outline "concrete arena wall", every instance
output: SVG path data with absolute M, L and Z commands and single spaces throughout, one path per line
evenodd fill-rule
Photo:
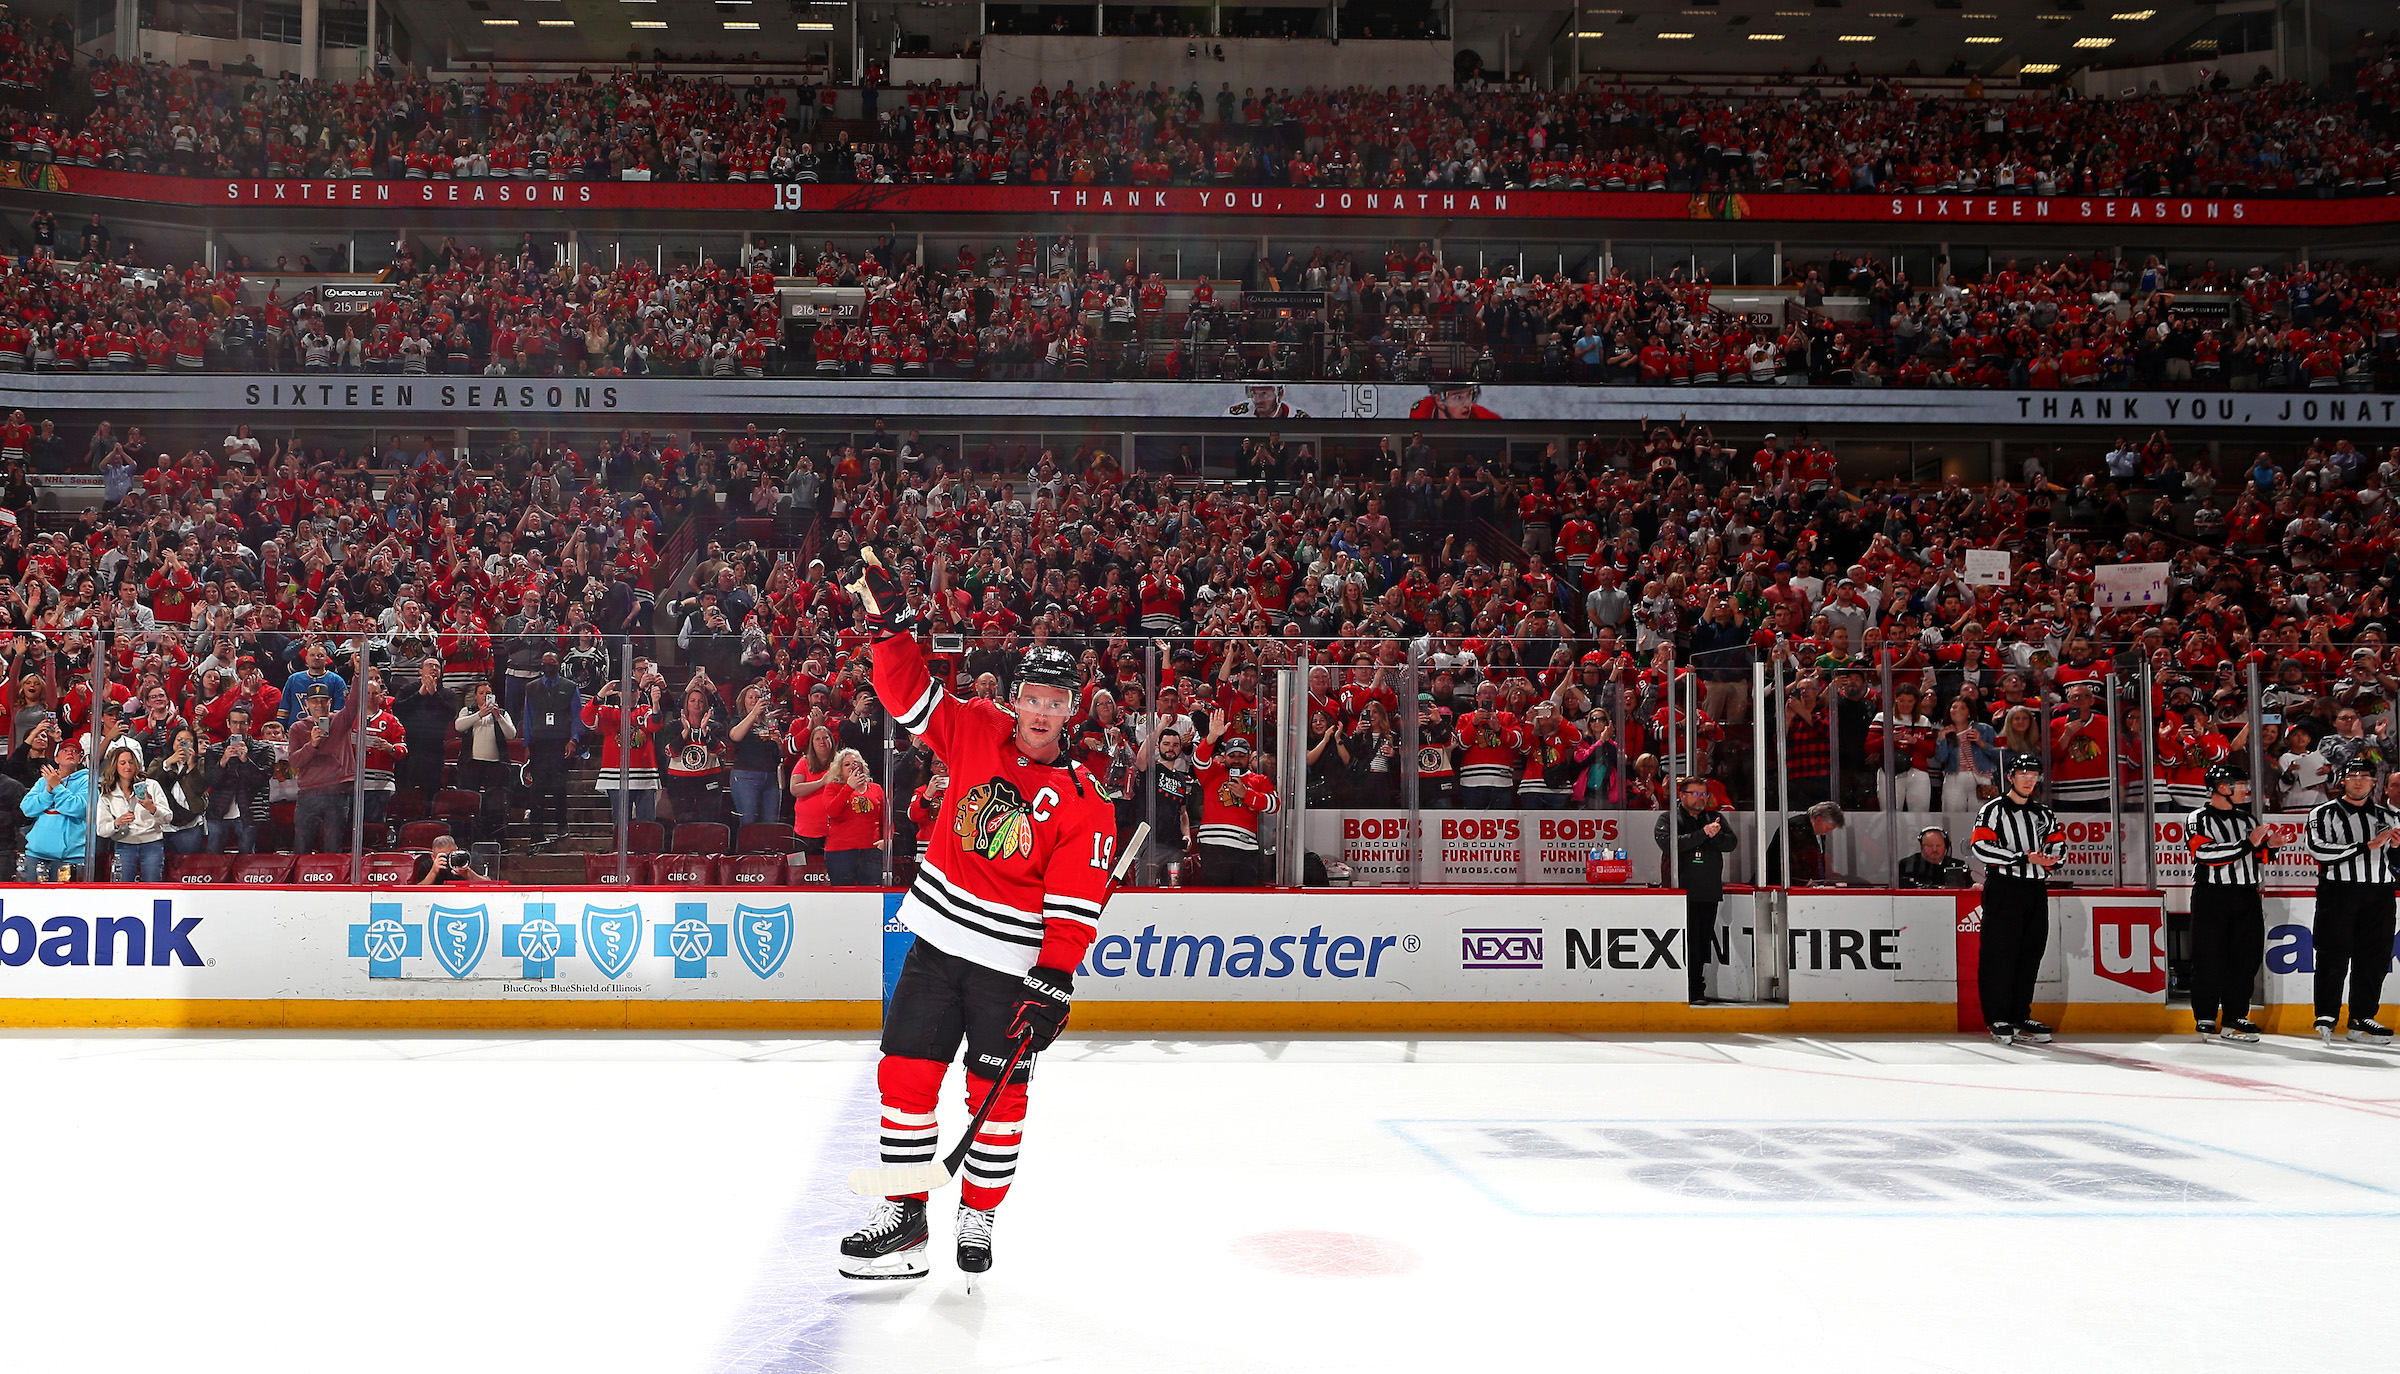
M 517 889 L 354 891 L 124 887 L 0 887 L 0 1026 L 401 1029 L 767 1031 L 870 1031 L 911 936 L 894 919 L 900 895 L 867 890 Z M 1843 1031 L 1954 1033 L 1980 1021 L 1971 1003 L 1978 894 L 1853 889 L 1792 894 L 1790 1006 L 1691 1009 L 1684 1001 L 1684 905 L 1680 894 L 1483 888 L 1285 893 L 1131 891 L 1117 898 L 1078 976 L 1074 1027 L 1084 1031 L 1300 1033 Z M 2067 1031 L 2165 1032 L 2191 1023 L 2165 1003 L 2163 907 L 2157 892 L 2082 889 L 2053 895 L 2054 928 L 2036 1011 Z M 2273 903 L 2263 1020 L 2281 1030 L 2307 1027 L 2309 901 Z M 1718 992 L 1746 984 L 1752 896 L 1736 892 L 1720 908 Z

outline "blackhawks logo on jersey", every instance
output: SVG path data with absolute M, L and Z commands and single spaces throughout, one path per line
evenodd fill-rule
M 1031 807 L 1008 781 L 997 777 L 966 792 L 958 801 L 955 812 L 954 829 L 959 841 L 988 860 L 1029 857 L 1035 847 Z

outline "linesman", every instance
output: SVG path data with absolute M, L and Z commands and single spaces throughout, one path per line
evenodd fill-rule
M 2322 1042 L 2332 1044 L 2339 1025 L 2346 982 L 2349 996 L 2349 1040 L 2376 1045 L 2389 1045 L 2393 1033 L 2374 1019 L 2392 956 L 2395 906 L 2393 844 L 2400 841 L 2400 815 L 2375 797 L 2375 769 L 2366 758 L 2353 758 L 2340 769 L 2342 794 L 2310 811 L 2305 827 L 2306 844 L 2319 866 L 2313 934 L 2315 1031 Z
M 2034 797 L 2042 780 L 2042 762 L 2032 754 L 2012 753 L 2004 760 L 2003 793 L 1979 808 L 1972 834 L 1971 852 L 1986 865 L 1978 975 L 1981 1005 L 1992 1038 L 1998 1043 L 2050 1043 L 2052 1028 L 2032 1018 L 2030 1008 L 2050 925 L 2046 889 L 2048 873 L 2065 859 L 2065 829 L 2055 811 Z
M 2193 948 L 2192 1001 L 2198 1034 L 2205 1040 L 2219 1037 L 2228 1042 L 2256 1043 L 2260 1029 L 2246 1017 L 2263 954 L 2264 922 L 2261 889 L 2263 865 L 2272 855 L 2267 829 L 2247 809 L 2251 791 L 2247 778 L 2230 766 L 2219 762 L 2207 768 L 2208 801 L 2186 817 L 2185 826 L 2194 865 L 2191 913 Z

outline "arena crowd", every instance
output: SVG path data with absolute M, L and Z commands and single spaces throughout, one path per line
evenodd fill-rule
M 1648 808 L 1666 800 L 1688 701 L 1699 701 L 1697 771 L 1746 798 L 1752 662 L 1780 663 L 1793 799 L 1969 812 L 2003 749 L 2043 753 L 2061 807 L 2101 809 L 2110 793 L 2182 804 L 2208 762 L 2248 756 L 2247 668 L 2259 667 L 2273 804 L 2304 807 L 2349 756 L 2389 757 L 2400 664 L 2389 601 L 2400 567 L 2391 500 L 2400 454 L 2322 439 L 2297 463 L 2217 467 L 2159 435 L 2127 434 L 2092 473 L 2023 472 L 1993 485 L 1847 483 L 1831 451 L 1799 435 L 1739 448 L 1700 426 L 1662 426 L 1508 464 L 1482 464 L 1416 434 L 1338 461 L 1261 439 L 1234 481 L 1132 471 L 1107 452 L 957 455 L 907 438 L 819 452 L 758 425 L 693 444 L 632 432 L 591 455 L 512 443 L 468 461 L 434 443 L 328 458 L 237 434 L 178 455 L 111 428 L 84 445 L 115 478 L 105 507 L 63 520 L 33 504 L 24 450 L 56 430 L 17 414 L 0 428 L 15 522 L 4 535 L 9 776 L 37 789 L 63 747 L 153 780 L 170 801 L 167 847 L 347 849 L 349 773 L 330 745 L 370 733 L 369 821 L 421 815 L 444 790 L 480 794 L 451 828 L 490 837 L 517 823 L 543 841 L 569 830 L 566 792 L 627 789 L 634 818 L 793 827 L 802 847 L 879 847 L 884 790 L 905 861 L 911 800 L 941 782 L 872 696 L 849 577 L 866 542 L 910 575 L 945 646 L 936 661 L 952 691 L 1005 699 L 1023 645 L 1064 644 L 1086 667 L 1074 748 L 1132 813 L 1145 779 L 1168 778 L 1167 812 L 1189 807 L 1193 756 L 1240 741 L 1266 769 L 1280 738 L 1268 672 L 1307 654 L 1310 806 L 1400 806 L 1412 757 L 1420 806 Z M 2096 612 L 2093 569 L 2116 560 L 2172 565 L 2165 613 Z M 88 741 L 95 630 L 111 630 L 102 736 Z M 2009 586 L 1969 584 L 1967 549 L 2015 550 Z M 692 576 L 660 564 L 661 543 L 689 520 Z M 2157 735 L 2141 740 L 2132 688 L 2148 663 Z M 2104 698 L 2114 673 L 2121 711 L 2112 741 Z M 636 656 L 628 709 L 621 653 Z

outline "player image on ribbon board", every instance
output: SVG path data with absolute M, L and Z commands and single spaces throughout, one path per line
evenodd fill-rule
M 1417 401 L 1410 410 L 1409 418 L 1441 420 L 1490 420 L 1502 418 L 1498 413 L 1482 404 L 1480 385 L 1471 381 L 1431 382 L 1428 396 Z
M 1307 418 L 1306 412 L 1287 405 L 1284 386 L 1269 384 L 1247 384 L 1243 388 L 1248 398 L 1229 407 L 1226 415 L 1233 417 L 1258 418 Z

